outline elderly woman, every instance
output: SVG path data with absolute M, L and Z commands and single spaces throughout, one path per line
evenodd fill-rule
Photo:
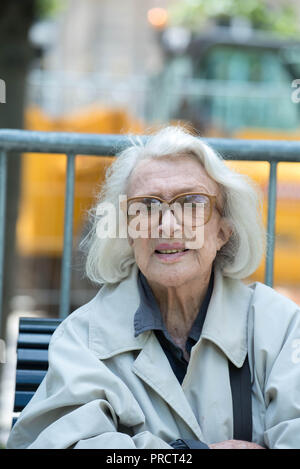
M 264 251 L 264 234 L 259 211 L 259 197 L 247 178 L 230 170 L 215 152 L 200 139 L 177 127 L 168 127 L 147 139 L 146 143 L 134 144 L 120 154 L 108 172 L 105 185 L 100 195 L 89 242 L 87 276 L 102 286 L 95 298 L 71 314 L 55 331 L 49 347 L 49 370 L 38 390 L 19 418 L 9 437 L 8 448 L 199 448 L 300 448 L 300 319 L 297 305 L 261 283 L 249 285 L 241 281 L 251 275 L 259 265 Z M 105 233 L 107 225 L 119 228 L 115 237 L 110 229 Z M 108 210 L 108 206 L 121 207 L 120 211 Z

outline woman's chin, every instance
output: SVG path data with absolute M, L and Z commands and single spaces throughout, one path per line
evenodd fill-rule
M 162 286 L 167 287 L 179 287 L 188 281 L 190 277 L 185 269 L 178 269 L 173 265 L 168 265 L 162 268 L 151 275 L 151 280 L 157 283 Z

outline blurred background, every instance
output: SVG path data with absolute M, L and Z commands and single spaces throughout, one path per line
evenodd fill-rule
M 142 133 L 168 123 L 182 123 L 205 137 L 300 140 L 300 104 L 292 96 L 292 82 L 300 77 L 300 3 L 292 0 L 155 0 L 2 0 L 0 23 L 0 78 L 6 82 L 6 104 L 0 104 L 0 128 L 113 134 Z M 7 342 L 7 363 L 0 365 L 1 390 L 0 407 L 0 443 L 5 444 L 10 425 L 13 400 L 15 345 L 19 316 L 58 317 L 58 312 L 63 226 L 66 159 L 64 155 L 13 154 L 9 159 L 8 178 L 5 275 L 3 315 L 0 335 Z M 300 304 L 300 163 L 280 163 L 278 169 L 277 207 L 274 287 Z M 72 271 L 72 311 L 93 297 L 97 289 L 84 278 L 83 269 L 84 260 L 77 246 L 87 230 L 86 210 L 92 205 L 105 173 L 114 158 L 81 157 L 76 158 L 76 174 L 74 220 L 74 251 Z M 249 176 L 259 185 L 264 197 L 264 214 L 266 218 L 269 167 L 267 163 L 226 162 Z M 258 280 L 263 282 L 265 266 L 264 261 L 249 281 Z

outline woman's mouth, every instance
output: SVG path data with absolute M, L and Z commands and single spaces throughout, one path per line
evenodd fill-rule
M 174 261 L 183 256 L 186 255 L 189 250 L 190 249 L 158 249 L 160 250 L 155 250 L 155 256 L 161 260 L 165 261 L 170 262 Z

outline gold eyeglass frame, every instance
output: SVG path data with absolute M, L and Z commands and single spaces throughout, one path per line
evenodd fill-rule
M 178 198 L 189 195 L 201 195 L 207 197 L 210 201 L 210 210 L 208 218 L 205 222 L 203 226 L 208 223 L 211 218 L 213 210 L 216 204 L 216 199 L 217 199 L 216 195 L 206 194 L 208 193 L 194 192 L 187 192 L 185 193 L 181 193 L 177 195 L 168 201 L 157 196 L 149 195 L 144 195 L 132 197 L 128 199 L 121 202 L 121 207 L 124 211 L 128 218 L 128 213 L 127 206 L 128 202 L 147 198 L 154 199 L 166 204 L 170 207 Z M 221 213 L 220 212 L 217 206 L 216 207 L 217 209 L 219 213 Z

